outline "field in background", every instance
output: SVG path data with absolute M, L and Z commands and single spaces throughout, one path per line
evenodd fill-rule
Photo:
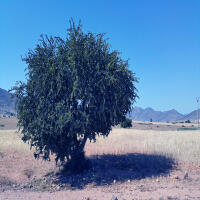
M 148 130 L 165 131 L 170 131 L 185 130 L 183 129 L 188 130 L 197 129 L 197 124 L 193 123 L 184 123 L 176 122 L 178 123 L 156 122 L 147 122 L 137 121 L 133 121 L 132 124 L 132 129 L 143 130 Z
M 178 161 L 188 164 L 196 165 L 200 165 L 200 131 L 172 131 L 180 126 L 191 127 L 196 127 L 196 124 L 185 124 L 178 123 L 178 124 L 154 122 L 150 123 L 146 122 L 133 122 L 133 127 L 130 129 L 125 129 L 117 127 L 114 127 L 110 134 L 107 138 L 97 137 L 97 142 L 95 143 L 87 141 L 85 149 L 86 155 L 107 154 L 117 154 L 138 153 L 157 154 L 172 157 Z M 18 120 L 15 118 L 0 118 L 0 125 L 4 125 L 0 129 L 0 154 L 6 153 L 17 152 L 24 154 L 33 154 L 33 149 L 31 152 L 28 144 L 25 144 L 15 132 L 17 129 L 16 125 Z M 141 126 L 145 130 L 141 130 Z
M 87 141 L 85 148 L 86 155 L 89 156 L 94 155 L 113 154 L 113 155 L 134 153 L 162 155 L 167 157 L 171 157 L 175 159 L 180 163 L 188 164 L 196 166 L 200 166 L 200 132 L 196 131 L 168 131 L 140 130 L 115 128 L 111 132 L 109 136 L 105 138 L 101 137 L 97 137 L 96 143 L 91 142 Z M 33 150 L 30 151 L 29 145 L 24 143 L 20 138 L 18 134 L 16 134 L 14 130 L 0 130 L 0 155 L 20 154 L 24 157 L 28 156 L 33 157 Z
M 18 119 L 15 117 L 11 117 L 9 118 L 0 118 L 0 130 L 16 130 L 17 128 Z
M 123 129 L 114 129 L 107 138 L 98 137 L 96 143 L 87 143 L 86 148 L 86 154 L 87 152 L 87 148 L 90 148 L 90 154 L 121 154 L 134 153 L 149 154 L 162 155 L 176 159 L 179 163 L 190 164 L 196 166 L 200 166 L 200 131 L 165 131 L 145 130 Z

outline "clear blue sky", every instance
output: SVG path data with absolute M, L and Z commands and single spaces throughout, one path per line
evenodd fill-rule
M 112 45 L 112 49 L 122 52 L 121 57 L 125 60 L 129 59 L 130 69 L 134 72 L 139 79 L 139 84 L 136 84 L 140 98 L 134 106 L 145 108 L 150 107 L 157 111 L 164 111 L 175 109 L 182 114 L 186 114 L 196 109 L 197 104 L 195 97 L 200 95 L 200 0 L 91 0 L 5 0 L 0 0 L 0 88 L 8 90 L 19 80 L 26 81 L 24 69 L 28 66 L 21 61 L 21 56 L 25 56 L 29 48 L 34 49 L 39 42 L 38 41 L 40 34 L 45 34 L 65 38 L 71 17 L 74 19 L 77 26 L 80 18 L 83 25 L 83 31 L 87 33 L 89 31 L 95 33 L 106 33 L 105 38 L 109 38 L 108 42 Z

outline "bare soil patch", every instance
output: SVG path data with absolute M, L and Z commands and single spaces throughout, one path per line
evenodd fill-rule
M 105 200 L 117 199 L 120 200 L 125 199 L 129 200 L 136 199 L 200 199 L 200 167 L 192 164 L 194 163 L 185 164 L 171 157 L 150 152 L 142 153 L 139 151 L 139 147 L 130 147 L 125 139 L 118 141 L 119 144 L 115 145 L 115 150 L 112 145 L 105 142 L 101 139 L 95 144 L 87 142 L 85 149 L 86 155 L 91 162 L 91 166 L 90 170 L 78 175 L 69 174 L 62 171 L 62 165 L 55 166 L 54 156 L 50 162 L 34 159 L 32 150 L 30 151 L 28 145 L 20 142 L 15 134 L 15 130 L 0 130 L 0 139 L 8 140 L 14 135 L 13 144 L 7 141 L 10 146 L 2 144 L 0 148 L 0 199 L 48 199 Z M 116 131 L 111 132 L 110 137 L 116 137 L 124 130 L 116 127 Z
M 1 130 L 17 130 L 17 126 L 18 120 L 16 117 L 12 117 L 8 118 L 0 118 L 0 126 L 1 124 L 0 129 Z

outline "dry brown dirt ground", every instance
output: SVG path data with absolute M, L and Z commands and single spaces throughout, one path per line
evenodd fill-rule
M 156 199 L 186 199 L 200 199 L 200 167 L 194 167 L 191 165 L 183 165 L 180 163 L 175 163 L 173 159 L 167 158 L 164 164 L 158 161 L 164 159 L 154 155 L 142 155 L 137 153 L 117 155 L 92 155 L 92 150 L 88 144 L 85 149 L 87 158 L 88 157 L 91 163 L 91 167 L 89 171 L 76 175 L 62 173 L 62 165 L 55 166 L 54 160 L 47 162 L 34 159 L 32 153 L 28 153 L 23 154 L 17 151 L 13 152 L 0 152 L 0 199 L 43 199 L 96 200 L 111 200 Z M 140 162 L 140 157 L 145 157 L 150 160 L 153 159 L 157 161 L 155 165 L 153 164 L 149 166 Z M 16 119 L 9 120 L 9 129 L 15 129 L 16 123 Z M 1 118 L 0 124 L 3 123 Z M 4 128 L 6 129 L 7 124 Z

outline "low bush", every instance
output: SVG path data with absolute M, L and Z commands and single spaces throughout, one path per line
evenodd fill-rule
M 132 127 L 132 120 L 127 118 L 126 117 L 125 121 L 122 122 L 121 125 L 122 128 L 128 128 Z

